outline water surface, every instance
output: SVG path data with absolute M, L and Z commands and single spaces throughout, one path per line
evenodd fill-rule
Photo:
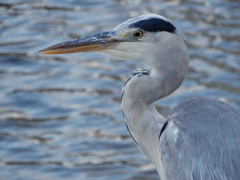
M 196 0 L 184 0 L 164 1 L 160 2 L 156 0 L 117 0 L 113 1 L 99 0 L 68 0 L 64 1 L 54 0 L 0 0 L 0 128 L 0 180 L 58 180 L 62 179 L 75 180 L 155 180 L 159 178 L 154 168 L 143 154 L 135 146 L 126 129 L 120 106 L 120 99 L 121 87 L 133 69 L 144 67 L 141 63 L 116 60 L 101 54 L 88 53 L 65 55 L 48 56 L 38 54 L 37 51 L 52 44 L 112 29 L 121 22 L 138 15 L 150 13 L 160 14 L 170 19 L 183 33 L 188 46 L 191 61 L 188 75 L 180 88 L 168 97 L 156 102 L 157 109 L 166 116 L 174 106 L 186 99 L 199 96 L 216 98 L 228 103 L 240 111 L 240 27 L 240 3 L 236 1 L 212 0 L 208 1 Z

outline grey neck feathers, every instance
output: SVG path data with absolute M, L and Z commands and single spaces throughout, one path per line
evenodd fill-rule
M 158 142 L 159 135 L 162 127 L 166 120 L 162 115 L 157 112 L 153 103 L 157 100 L 166 96 L 170 94 L 178 88 L 182 82 L 186 74 L 188 66 L 188 56 L 185 52 L 179 55 L 181 49 L 175 48 L 175 52 L 169 53 L 168 59 L 164 56 L 159 57 L 159 60 L 155 60 L 153 64 L 149 64 L 151 71 L 143 70 L 135 70 L 125 84 L 122 95 L 122 108 L 126 121 L 130 133 L 137 144 L 141 150 L 152 162 L 155 166 L 159 166 L 155 160 L 159 158 L 158 149 L 153 150 Z M 169 50 L 172 50 L 171 46 Z

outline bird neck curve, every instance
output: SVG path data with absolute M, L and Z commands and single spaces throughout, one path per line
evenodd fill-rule
M 187 72 L 188 66 L 188 55 L 186 45 L 181 46 L 177 46 L 177 44 L 166 44 L 166 46 L 161 46 L 159 55 L 153 56 L 149 56 L 148 61 L 144 62 L 150 66 L 150 70 L 135 70 L 125 84 L 122 93 L 122 108 L 128 129 L 133 139 L 140 149 L 152 162 L 156 167 L 160 166 L 158 161 L 159 157 L 158 146 L 157 146 L 161 130 L 166 120 L 162 115 L 158 113 L 153 103 L 157 100 L 170 94 L 178 88 L 182 82 Z M 159 58 L 157 59 L 150 59 L 152 58 Z

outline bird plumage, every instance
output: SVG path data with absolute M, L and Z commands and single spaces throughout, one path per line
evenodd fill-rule
M 122 93 L 122 108 L 128 130 L 137 145 L 140 149 L 150 160 L 155 166 L 162 180 L 237 180 L 240 176 L 240 114 L 230 106 L 223 102 L 217 100 L 206 98 L 196 98 L 185 101 L 174 108 L 167 119 L 158 113 L 153 103 L 157 100 L 169 95 L 180 86 L 187 72 L 189 62 L 188 51 L 187 47 L 180 32 L 169 20 L 162 16 L 151 14 L 133 18 L 119 25 L 111 31 L 106 32 L 55 45 L 39 51 L 45 54 L 56 54 L 80 52 L 92 51 L 105 53 L 111 56 L 126 60 L 136 60 L 145 64 L 150 68 L 147 70 L 135 70 L 125 84 Z
M 179 176 L 179 179 L 196 180 L 236 180 L 240 178 L 240 173 L 239 169 L 240 165 L 239 157 L 240 149 L 240 113 L 224 102 L 208 98 L 193 98 L 182 103 L 175 107 L 167 118 L 168 125 L 162 134 L 159 140 L 159 152 L 161 156 L 161 162 L 163 163 L 164 171 L 162 179 L 175 179 Z

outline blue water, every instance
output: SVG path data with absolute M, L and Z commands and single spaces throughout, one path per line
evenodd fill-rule
M 175 105 L 186 99 L 199 96 L 216 98 L 226 102 L 240 111 L 240 3 L 236 1 L 212 0 L 208 1 L 196 0 L 169 1 L 145 0 L 118 0 L 114 1 L 98 0 L 67 0 L 63 1 L 55 0 L 0 0 L 0 163 L 0 180 L 66 180 L 155 180 L 159 178 L 154 168 L 147 159 L 137 148 L 131 139 L 126 129 L 120 106 L 120 99 L 121 87 L 133 69 L 145 67 L 141 64 L 136 62 L 116 60 L 101 54 L 87 53 L 49 56 L 37 54 L 37 51 L 43 48 L 63 41 L 112 29 L 120 23 L 132 17 L 143 14 L 152 13 L 160 14 L 170 19 L 183 33 L 188 46 L 191 61 L 188 75 L 180 88 L 168 97 L 156 102 L 157 109 L 166 116 Z

